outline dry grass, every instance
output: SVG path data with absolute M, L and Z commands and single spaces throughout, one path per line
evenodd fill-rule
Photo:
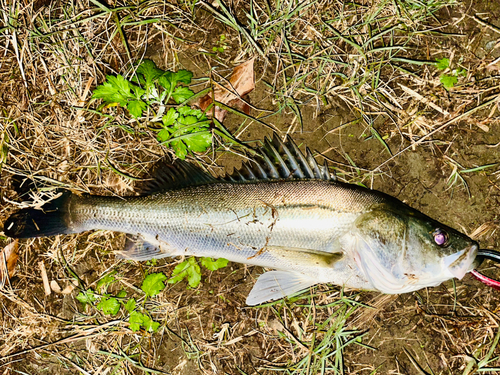
M 393 193 L 414 182 L 402 172 L 415 155 L 422 155 L 423 165 L 442 178 L 438 182 L 421 174 L 422 186 L 399 196 L 470 233 L 476 229 L 485 246 L 499 245 L 496 239 L 499 195 L 497 167 L 469 172 L 473 168 L 495 162 L 497 148 L 500 36 L 495 20 L 456 0 L 420 2 L 416 0 L 344 2 L 340 1 L 206 2 L 98 2 L 14 1 L 0 0 L 0 110 L 1 222 L 21 204 L 13 188 L 16 179 L 32 178 L 39 188 L 35 204 L 51 196 L 57 186 L 95 194 L 132 194 L 133 181 L 125 176 L 138 176 L 166 152 L 143 124 L 135 123 L 121 108 L 108 108 L 103 116 L 96 112 L 97 104 L 90 100 L 92 89 L 109 74 L 131 74 L 135 62 L 146 56 L 168 69 L 189 68 L 198 77 L 221 78 L 231 66 L 257 55 L 257 90 L 251 95 L 254 120 L 235 116 L 224 125 L 242 139 L 261 139 L 267 130 L 259 121 L 304 140 L 332 161 L 342 179 L 377 187 Z M 50 280 L 56 280 L 63 289 L 79 277 L 81 286 L 95 288 L 96 282 L 110 270 L 116 270 L 120 281 L 112 287 L 140 298 L 138 287 L 147 271 L 170 273 L 176 261 L 151 265 L 114 260 L 113 251 L 123 246 L 123 236 L 103 231 L 85 234 L 23 241 L 17 274 L 0 293 L 0 373 L 101 374 L 166 373 L 246 374 L 283 372 L 290 374 L 401 374 L 426 373 L 443 374 L 473 373 L 480 366 L 498 366 L 498 360 L 488 364 L 478 361 L 500 355 L 494 340 L 498 332 L 498 296 L 469 280 L 452 284 L 397 297 L 351 292 L 341 295 L 337 287 L 319 286 L 301 299 L 248 309 L 243 302 L 259 270 L 239 265 L 208 275 L 199 290 L 186 290 L 185 283 L 168 287 L 162 294 L 148 301 L 147 309 L 162 326 L 157 334 L 130 331 L 125 313 L 112 318 L 75 300 L 76 293 L 45 295 L 38 264 L 43 261 Z M 449 57 L 452 69 L 464 68 L 467 72 L 449 92 L 440 84 L 440 73 L 432 63 L 436 58 Z M 416 192 L 436 191 L 433 203 L 447 200 L 453 191 L 456 207 L 447 206 L 452 219 Z M 472 204 L 459 184 L 447 187 L 446 178 L 467 182 L 477 213 L 461 214 Z M 218 55 L 209 54 L 222 33 L 227 36 L 228 50 Z M 205 160 L 216 170 L 211 159 L 231 159 L 210 153 Z M 10 240 L 2 237 L 0 245 L 5 246 Z

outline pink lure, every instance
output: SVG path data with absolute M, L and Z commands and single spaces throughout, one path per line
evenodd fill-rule
M 497 290 L 500 290 L 500 281 L 495 280 L 488 277 L 482 274 L 476 270 L 472 270 L 471 273 L 474 277 L 486 285 L 487 285 Z

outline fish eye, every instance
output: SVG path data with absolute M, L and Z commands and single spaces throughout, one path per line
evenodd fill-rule
M 441 247 L 445 247 L 448 245 L 449 237 L 446 231 L 443 230 L 439 228 L 437 228 L 433 233 L 434 240 L 437 245 Z

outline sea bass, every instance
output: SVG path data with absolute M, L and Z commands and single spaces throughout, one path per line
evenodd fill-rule
M 198 167 L 183 160 L 165 161 L 158 164 L 142 188 L 142 195 L 131 197 L 81 196 L 66 192 L 40 209 L 23 209 L 11 215 L 4 225 L 5 234 L 14 238 L 26 238 L 83 232 L 95 229 L 118 231 L 129 234 L 125 248 L 120 254 L 126 258 L 140 261 L 186 255 L 227 259 L 234 262 L 273 268 L 259 277 L 246 301 L 250 306 L 287 296 L 319 283 L 331 283 L 350 288 L 379 291 L 390 294 L 404 293 L 439 284 L 454 277 L 460 279 L 475 267 L 478 244 L 465 235 L 436 221 L 396 199 L 378 191 L 340 182 L 329 173 L 327 165 L 319 166 L 309 150 L 304 155 L 289 137 L 283 142 L 275 134 L 272 141 L 267 138 L 257 157 L 244 163 L 234 174 L 221 178 L 215 178 Z

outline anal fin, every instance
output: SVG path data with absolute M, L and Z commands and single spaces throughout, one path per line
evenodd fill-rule
M 313 279 L 296 272 L 284 271 L 269 271 L 260 276 L 246 299 L 246 303 L 251 306 L 257 305 L 269 301 L 283 298 L 317 284 L 317 281 Z

